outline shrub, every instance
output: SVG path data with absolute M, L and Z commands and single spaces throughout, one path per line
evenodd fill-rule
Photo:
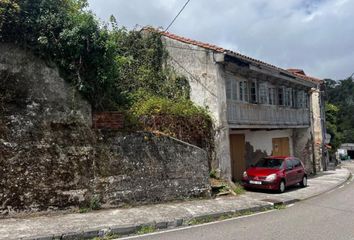
M 190 100 L 184 99 L 169 99 L 165 97 L 159 97 L 146 93 L 141 92 L 134 96 L 135 100 L 135 104 L 131 107 L 131 114 L 137 118 L 146 131 L 156 131 L 164 133 L 170 136 L 175 137 L 181 140 L 200 147 L 207 151 L 209 156 L 209 160 L 211 160 L 214 147 L 213 135 L 214 136 L 212 119 L 206 110 L 193 104 Z

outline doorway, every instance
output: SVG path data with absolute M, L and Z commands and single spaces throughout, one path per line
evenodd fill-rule
M 232 176 L 232 180 L 235 181 L 240 181 L 242 178 L 243 172 L 244 172 L 246 168 L 245 157 L 245 135 L 243 134 L 233 134 L 231 135 L 230 136 L 230 148 L 231 160 Z

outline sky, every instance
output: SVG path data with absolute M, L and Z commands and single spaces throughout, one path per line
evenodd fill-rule
M 306 74 L 320 78 L 343 79 L 349 77 L 354 71 L 354 0 L 190 0 L 188 5 L 170 28 L 169 32 L 185 37 L 217 45 L 224 48 L 229 49 L 283 68 L 299 68 L 304 70 Z M 149 26 L 166 28 L 182 7 L 187 0 L 88 0 L 91 10 L 103 21 L 107 21 L 111 15 L 115 16 L 120 26 L 124 26 L 130 29 Z

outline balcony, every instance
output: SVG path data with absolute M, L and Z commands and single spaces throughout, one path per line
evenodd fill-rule
M 227 110 L 228 120 L 230 127 L 245 128 L 253 128 L 251 127 L 260 128 L 297 128 L 306 127 L 310 126 L 310 114 L 309 109 L 305 108 L 301 109 L 297 109 L 279 106 L 271 105 L 256 104 L 244 103 L 237 101 L 227 100 Z

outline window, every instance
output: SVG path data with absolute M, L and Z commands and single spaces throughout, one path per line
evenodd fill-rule
M 303 106 L 302 107 L 303 101 L 303 91 L 297 91 L 297 103 L 296 101 L 297 108 L 302 108 Z
M 308 108 L 308 94 L 304 91 L 302 90 L 297 92 L 297 100 L 296 104 L 298 108 Z
M 231 82 L 233 81 L 229 78 L 226 78 L 226 95 L 227 99 L 231 99 L 232 91 L 232 87 Z
M 255 103 L 259 102 L 257 100 L 257 85 L 256 81 L 252 81 L 250 84 L 250 101 L 251 103 Z
M 237 93 L 238 87 L 238 83 L 236 79 L 231 77 L 232 76 L 228 76 L 226 79 L 226 96 L 228 100 L 238 100 Z
M 286 160 L 286 169 L 289 170 L 293 168 L 293 164 L 291 160 Z
M 284 87 L 280 87 L 279 89 L 278 87 L 278 105 L 279 105 L 283 106 L 284 104 Z
M 248 100 L 248 86 L 247 81 L 244 80 L 239 82 L 239 100 L 242 101 L 247 102 Z
M 293 159 L 291 160 L 294 168 L 301 167 L 301 164 L 299 160 L 297 159 Z
M 267 104 L 268 102 L 268 92 L 267 83 L 263 82 L 259 84 L 259 103 L 263 104 Z
M 284 98 L 285 100 L 284 104 L 285 103 L 284 105 L 290 107 L 294 106 L 293 105 L 292 99 L 293 101 L 292 94 L 292 89 L 290 88 L 285 88 L 285 94 Z
M 262 168 L 266 168 L 279 169 L 283 168 L 284 161 L 282 159 L 266 158 L 261 158 L 255 165 L 255 167 Z
M 297 101 L 297 97 L 296 90 L 294 89 L 292 89 L 292 107 L 295 108 L 297 107 L 296 103 Z
M 268 88 L 269 98 L 269 104 L 274 105 L 276 105 L 276 90 L 273 86 L 272 88 Z
M 307 108 L 309 107 L 309 100 L 308 102 L 309 98 L 309 97 L 307 93 L 305 93 L 304 96 L 304 107 Z
M 232 91 L 231 96 L 232 100 L 236 100 L 238 99 L 237 96 L 237 92 L 238 86 L 237 88 L 237 83 L 236 79 L 232 79 L 231 86 L 232 84 Z

